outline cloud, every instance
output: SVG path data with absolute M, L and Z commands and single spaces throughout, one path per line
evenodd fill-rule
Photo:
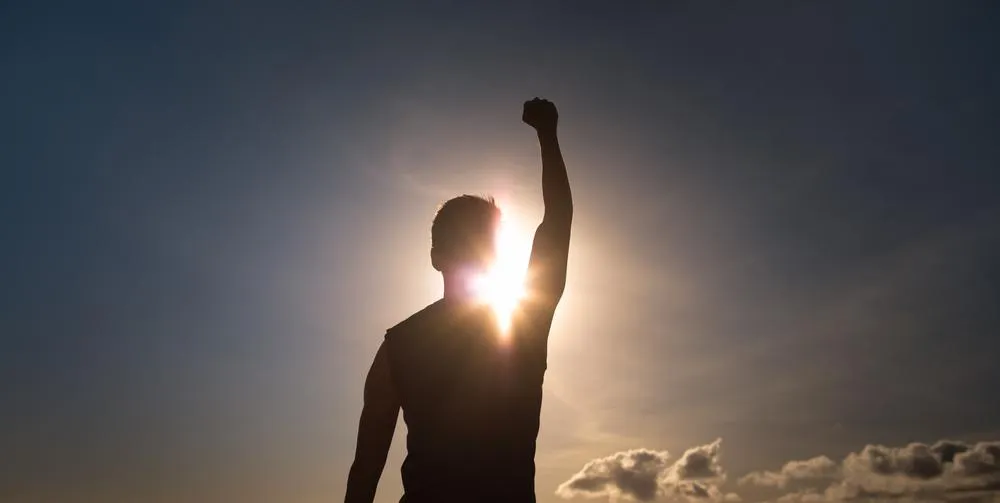
M 709 444 L 688 449 L 672 467 L 668 476 L 676 480 L 691 480 L 724 478 L 725 474 L 719 463 L 718 457 L 721 446 L 721 437 Z
M 720 461 L 722 439 L 688 449 L 674 462 L 666 451 L 635 449 L 592 460 L 559 487 L 556 493 L 563 498 L 576 497 L 626 499 L 646 502 L 656 500 L 695 503 L 736 503 L 744 501 L 751 493 L 759 496 L 771 490 L 773 503 L 879 502 L 907 503 L 1000 503 L 1000 440 L 971 443 L 943 439 L 932 444 L 914 443 L 899 447 L 870 444 L 838 461 L 825 456 L 787 462 L 777 471 L 752 471 L 739 479 L 739 485 L 759 487 L 755 492 L 741 494 L 723 491 L 728 476 Z
M 931 449 L 939 458 L 942 462 L 949 463 L 953 462 L 955 455 L 961 453 L 965 452 L 969 449 L 968 445 L 962 442 L 947 440 L 941 440 L 934 444 Z
M 792 461 L 785 464 L 780 471 L 763 471 L 753 472 L 741 478 L 738 482 L 743 485 L 750 484 L 760 486 L 768 486 L 780 488 L 785 488 L 791 481 L 813 481 L 832 480 L 840 477 L 840 466 L 827 456 L 818 456 L 804 461 Z
M 564 498 L 570 498 L 575 496 L 616 498 L 621 497 L 641 501 L 651 501 L 658 498 L 686 501 L 720 501 L 737 502 L 743 500 L 735 493 L 724 494 L 717 486 L 725 480 L 725 474 L 719 462 L 721 438 L 711 443 L 689 449 L 675 462 L 670 464 L 668 451 L 655 451 L 647 449 L 635 449 L 592 460 L 557 489 L 556 494 Z
M 893 476 L 898 475 L 907 479 L 922 480 L 927 480 L 940 476 L 944 471 L 944 464 L 939 456 L 935 455 L 930 446 L 920 443 L 912 443 L 899 449 L 880 445 L 867 445 L 861 452 L 849 454 L 843 463 L 844 468 L 847 473 L 860 475 Z
M 985 476 L 990 478 L 996 482 L 1000 477 L 1000 442 L 980 442 L 968 450 L 962 452 L 955 455 L 953 464 L 956 472 L 966 476 L 972 477 Z
M 790 493 L 783 495 L 776 500 L 776 503 L 817 503 L 825 501 L 826 496 L 814 490 L 807 490 L 805 491 Z
M 1000 442 L 981 442 L 973 444 L 942 439 L 934 444 L 913 443 L 900 447 L 871 444 L 856 452 L 849 453 L 839 464 L 824 456 L 786 463 L 779 471 L 765 471 L 753 472 L 741 478 L 739 484 L 784 489 L 796 483 L 796 491 L 786 493 L 776 500 L 782 503 L 801 502 L 873 500 L 946 501 L 960 500 L 970 502 L 988 501 L 993 503 L 1000 495 Z
M 649 501 L 655 499 L 660 492 L 659 478 L 669 467 L 669 453 L 665 451 L 654 451 L 647 449 L 634 449 L 590 461 L 583 468 L 557 489 L 557 494 L 565 498 L 569 498 L 578 495 L 591 497 L 608 496 L 622 496 L 641 501 Z

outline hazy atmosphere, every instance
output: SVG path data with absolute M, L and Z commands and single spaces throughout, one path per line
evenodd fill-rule
M 245 2 L 6 2 L 0 6 L 0 245 L 0 501 L 7 503 L 313 503 L 342 501 L 355 444 L 365 374 L 387 328 L 441 296 L 441 281 L 429 258 L 430 223 L 440 202 L 461 193 L 492 193 L 504 211 L 513 263 L 523 260 L 542 212 L 537 142 L 520 120 L 523 101 L 541 95 L 559 104 L 561 143 L 574 188 L 575 216 L 567 286 L 552 327 L 536 461 L 537 501 L 831 501 L 862 500 L 1000 502 L 1000 141 L 1000 4 L 986 1 L 782 2 Z M 404 426 L 401 421 L 375 502 L 398 502 Z

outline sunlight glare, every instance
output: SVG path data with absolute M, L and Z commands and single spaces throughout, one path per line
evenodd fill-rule
M 530 236 L 505 215 L 501 221 L 497 236 L 497 255 L 494 265 L 488 273 L 477 279 L 475 287 L 478 297 L 490 305 L 496 315 L 499 327 L 503 333 L 507 333 L 510 327 L 512 316 L 519 302 L 525 295 L 525 276 L 530 249 Z

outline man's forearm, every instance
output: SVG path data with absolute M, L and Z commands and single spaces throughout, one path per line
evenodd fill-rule
M 345 503 L 371 503 L 374 498 L 379 480 L 385 465 L 395 424 L 395 415 L 390 423 L 388 415 L 381 420 L 377 418 L 367 417 L 363 415 L 355 458 L 349 474 L 345 499 Z
M 528 285 L 536 306 L 554 307 L 560 300 L 566 284 L 568 254 L 573 208 L 572 196 L 567 173 L 557 136 L 558 112 L 554 104 L 546 100 L 536 98 L 525 102 L 522 120 L 537 132 L 541 152 L 542 168 L 542 188 L 544 207 L 544 216 L 535 233 L 528 265 Z
M 345 503 L 372 503 L 376 493 L 378 482 L 384 467 L 385 460 L 369 459 L 359 459 L 354 461 L 350 470 L 345 499 Z
M 562 155 L 555 129 L 539 131 L 538 137 L 541 149 L 542 165 L 542 188 L 545 211 L 545 220 L 555 219 L 560 220 L 569 220 L 572 216 L 573 204 L 571 191 L 565 164 Z

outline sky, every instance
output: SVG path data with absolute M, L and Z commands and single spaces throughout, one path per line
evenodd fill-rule
M 386 329 L 440 296 L 441 285 L 429 263 L 429 227 L 436 205 L 460 193 L 494 193 L 523 248 L 542 212 L 538 146 L 520 117 L 522 101 L 539 95 L 555 102 L 576 206 L 567 290 L 552 327 L 536 465 L 538 502 L 627 500 L 654 501 L 1000 501 L 1000 229 L 998 13 L 993 2 L 495 2 L 4 2 L 0 7 L 0 435 L 0 500 L 10 503 L 328 502 L 342 498 L 353 451 L 364 376 Z M 376 502 L 398 501 L 404 429 L 401 420 Z

